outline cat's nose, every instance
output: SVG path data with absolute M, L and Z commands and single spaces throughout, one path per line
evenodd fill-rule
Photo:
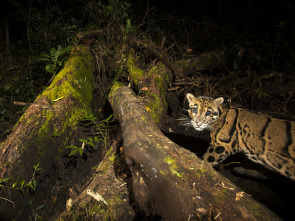
M 201 126 L 203 123 L 203 121 L 195 123 L 198 125 L 196 126 Z

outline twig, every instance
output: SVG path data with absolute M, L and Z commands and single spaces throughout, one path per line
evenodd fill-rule
M 30 103 L 22 102 L 18 102 L 16 101 L 12 104 L 20 106 L 28 106 L 32 104 Z
M 10 200 L 6 198 L 0 197 L 0 199 L 4 200 L 11 203 L 12 204 L 14 209 L 15 209 L 14 202 L 13 202 Z

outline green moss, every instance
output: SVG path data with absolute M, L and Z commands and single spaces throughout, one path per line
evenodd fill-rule
M 199 169 L 200 173 L 204 174 L 206 171 L 204 168 L 201 168 Z
M 53 80 L 51 84 L 36 100 L 45 98 L 48 102 L 48 103 L 54 107 L 54 111 L 51 109 L 44 109 L 43 114 L 45 121 L 38 133 L 40 135 L 60 136 L 69 127 L 74 129 L 83 115 L 91 113 L 91 107 L 94 77 L 93 75 L 94 69 L 89 68 L 87 64 L 94 61 L 91 54 L 86 48 L 81 48 L 79 52 L 69 59 L 65 66 Z M 52 120 L 59 116 L 61 114 L 67 114 L 59 119 L 65 120 L 62 122 L 53 122 Z M 69 110 L 71 111 L 65 111 L 66 107 L 64 105 L 70 105 Z M 66 104 L 62 100 L 67 99 Z
M 16 126 L 20 124 L 30 125 L 32 129 L 32 133 L 26 136 L 25 139 L 30 141 L 30 143 L 23 142 L 18 151 L 22 153 L 26 152 L 24 156 L 29 155 L 34 162 L 42 162 L 46 156 L 48 149 L 48 141 L 52 141 L 52 136 L 59 136 L 66 132 L 70 132 L 69 128 L 75 129 L 79 121 L 85 113 L 91 113 L 92 94 L 94 78 L 93 73 L 95 68 L 93 58 L 90 52 L 87 48 L 80 47 L 78 52 L 77 52 L 66 62 L 64 67 L 55 77 L 51 83 L 42 94 L 37 97 L 35 103 L 41 106 L 44 104 L 44 108 L 40 107 L 33 115 L 33 111 L 27 111 L 21 118 Z M 25 172 L 29 166 L 26 165 L 22 171 L 20 168 L 12 168 L 15 179 L 23 179 L 29 175 Z M 68 140 L 59 145 L 60 147 L 59 152 L 63 151 L 68 141 Z
M 157 144 L 156 144 L 156 148 L 161 149 L 163 148 L 159 145 Z
M 225 199 L 227 191 L 225 190 L 227 189 L 224 189 L 220 190 L 216 191 L 218 192 L 213 193 L 214 197 L 215 197 L 215 201 L 218 202 L 223 201 L 221 200 Z
M 162 116 L 164 109 L 163 105 L 162 104 L 162 100 L 155 94 L 151 92 L 147 95 L 149 98 L 149 102 L 146 103 L 146 106 L 149 107 L 145 109 L 147 109 L 149 114 L 152 118 L 154 123 L 156 124 L 159 123 L 160 120 Z
M 166 175 L 168 173 L 166 172 L 161 170 L 160 172 L 162 175 Z
M 144 122 L 145 121 L 147 120 L 145 116 L 141 116 L 141 118 Z
M 261 205 L 257 203 L 252 203 L 249 208 L 254 211 L 257 211 L 261 209 Z
M 104 174 L 108 170 L 110 166 L 114 165 L 114 161 L 115 163 L 118 159 L 118 157 L 117 157 L 114 149 L 110 148 L 107 152 L 105 156 L 108 160 L 104 163 L 100 164 L 98 168 L 98 169 L 102 168 L 101 169 Z
M 167 109 L 166 96 L 166 92 L 168 85 L 168 76 L 166 72 L 166 66 L 162 64 L 157 64 L 159 65 L 152 67 L 148 74 L 150 78 L 154 78 L 156 86 L 156 87 L 159 91 L 159 95 L 148 90 L 146 96 L 149 97 L 149 102 L 145 105 L 150 109 L 149 113 L 155 123 L 157 124 L 160 120 Z
M 254 203 L 250 204 L 249 208 L 253 215 L 259 219 L 257 220 L 270 220 L 262 214 L 261 213 L 261 209 L 262 209 L 260 204 L 258 203 L 252 202 Z
M 183 69 L 189 69 L 195 67 L 193 66 L 197 66 L 200 64 L 197 62 L 191 62 L 191 59 L 184 59 L 176 61 L 175 66 L 175 67 Z
M 135 61 L 137 59 L 132 55 L 134 54 L 130 53 L 126 64 L 128 69 L 128 71 L 133 82 L 134 82 L 137 86 L 140 81 L 145 75 L 146 74 L 142 69 L 138 68 Z
M 122 201 L 122 196 L 119 194 L 107 200 L 108 204 L 106 211 L 103 213 L 104 219 L 105 220 L 120 220 L 120 217 L 117 217 L 117 208 L 120 207 L 123 202 Z
M 115 154 L 112 154 L 109 158 L 109 162 L 113 162 L 112 163 L 114 162 L 116 158 Z
M 41 95 L 47 97 L 51 104 L 58 101 L 71 95 L 72 97 L 77 99 L 82 105 L 85 101 L 91 102 L 92 100 L 93 83 L 94 79 L 93 72 L 95 70 L 87 68 L 87 63 L 94 61 L 91 54 L 86 48 L 82 48 L 81 50 L 68 60 L 64 67 L 59 73 L 53 80 L 51 84 Z
M 188 168 L 194 170 L 195 170 L 198 175 L 204 175 L 206 171 L 207 173 L 207 171 L 204 167 L 204 161 L 202 161 L 201 166 L 202 167 L 198 167 L 194 169 L 195 168 Z
M 181 173 L 177 171 L 179 171 L 179 170 L 176 164 L 176 161 L 173 159 L 169 157 L 166 157 L 165 160 L 168 165 L 169 165 L 169 169 L 171 173 L 179 177 L 182 177 Z
M 120 220 L 120 217 L 117 217 L 117 208 L 121 206 L 122 202 L 122 196 L 119 194 L 118 194 L 109 199 L 106 199 L 108 205 L 103 204 L 103 202 L 100 202 L 96 201 L 89 206 L 91 207 L 86 207 L 83 205 L 79 205 L 80 208 L 82 213 L 78 214 L 76 213 L 75 215 L 76 219 L 79 218 L 86 217 L 88 213 L 88 216 L 93 217 L 97 214 L 101 214 L 103 217 L 102 221 L 103 220 Z
M 123 83 L 116 81 L 113 83 L 113 85 L 109 93 L 109 97 L 112 96 L 115 91 L 121 87 L 125 86 Z
M 65 66 L 53 80 L 52 82 L 44 92 L 36 98 L 36 103 L 40 99 L 48 101 L 48 107 L 42 109 L 41 115 L 38 116 L 38 121 L 36 121 L 36 116 L 34 115 L 29 116 L 25 114 L 20 120 L 19 122 L 31 122 L 34 120 L 39 123 L 34 125 L 34 128 L 38 128 L 38 124 L 43 124 L 36 133 L 32 133 L 32 136 L 37 136 L 32 140 L 36 140 L 35 144 L 24 144 L 19 150 L 23 152 L 29 147 L 33 145 L 37 146 L 36 152 L 32 156 L 35 160 L 42 163 L 42 159 L 46 157 L 47 149 L 45 146 L 47 145 L 46 140 L 50 140 L 54 136 L 59 136 L 66 132 L 69 127 L 75 130 L 76 127 L 83 115 L 91 113 L 92 94 L 94 78 L 93 74 L 94 68 L 88 68 L 87 64 L 94 61 L 91 54 L 88 50 L 82 48 L 79 52 L 69 59 Z M 60 152 L 64 150 L 66 143 L 64 143 L 58 151 Z M 62 121 L 56 121 L 56 119 L 62 119 Z M 67 98 L 67 102 L 63 101 Z M 68 109 L 65 105 L 69 105 Z
M 168 85 L 168 79 L 169 77 L 167 73 L 166 68 L 164 64 L 159 64 L 156 66 L 152 67 L 148 73 L 137 67 L 136 63 L 136 59 L 131 52 L 127 62 L 128 71 L 132 80 L 135 84 L 135 85 L 140 87 L 139 85 L 141 81 L 144 81 L 144 78 L 153 79 L 154 83 L 156 87 L 157 92 L 149 90 L 145 91 L 140 91 L 140 95 L 147 97 L 148 102 L 145 104 L 148 112 L 153 119 L 154 123 L 158 124 L 163 115 L 167 109 L 167 105 L 165 97 L 166 96 L 166 92 Z

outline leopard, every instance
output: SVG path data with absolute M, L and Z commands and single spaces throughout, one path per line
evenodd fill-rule
M 240 105 L 237 105 L 226 102 L 223 97 L 213 98 L 205 96 L 195 96 L 191 93 L 187 93 L 186 98 L 189 106 L 187 110 L 189 116 L 190 124 L 196 131 L 201 131 L 210 130 L 210 144 L 202 159 L 213 167 L 219 164 L 231 155 L 241 152 L 245 154 L 247 158 L 256 163 L 261 164 L 267 168 L 295 181 L 295 119 L 286 115 L 254 111 L 247 109 Z

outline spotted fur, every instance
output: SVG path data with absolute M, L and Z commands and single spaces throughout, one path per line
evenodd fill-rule
M 213 166 L 221 162 L 229 156 L 238 152 L 243 152 L 250 160 L 263 165 L 295 181 L 295 122 L 292 118 L 281 116 L 275 116 L 270 114 L 258 112 L 253 112 L 242 107 L 222 103 L 225 99 L 221 98 L 213 99 L 209 97 L 195 97 L 191 94 L 187 94 L 187 99 L 189 103 L 189 107 L 188 112 L 191 119 L 191 124 L 196 130 L 201 131 L 205 129 L 210 129 L 211 142 L 209 148 L 202 158 Z

